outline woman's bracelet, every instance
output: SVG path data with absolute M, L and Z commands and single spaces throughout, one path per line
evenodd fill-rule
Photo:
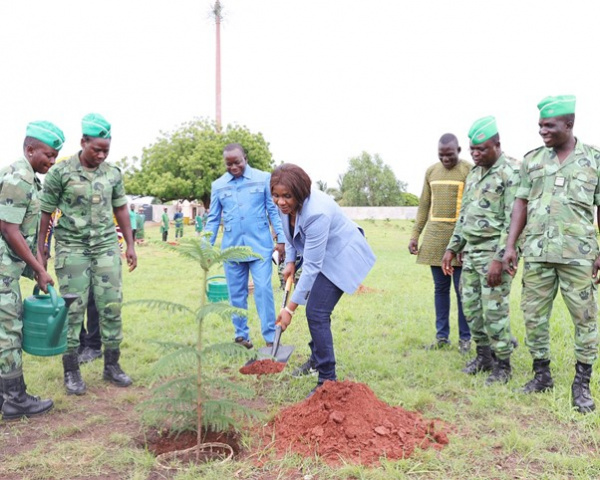
M 284 306 L 283 309 L 292 316 L 295 314 L 295 311 L 290 310 L 287 306 Z

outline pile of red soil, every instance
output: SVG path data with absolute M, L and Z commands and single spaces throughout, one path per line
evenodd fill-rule
M 282 371 L 285 367 L 285 363 L 274 361 L 270 359 L 264 359 L 262 360 L 258 360 L 251 363 L 240 368 L 239 372 L 246 375 L 261 375 L 278 373 Z
M 366 385 L 348 381 L 342 382 L 327 382 L 309 398 L 280 412 L 269 425 L 274 427 L 275 435 L 275 448 L 280 455 L 290 450 L 306 457 L 317 455 L 329 464 L 335 466 L 340 465 L 342 461 L 365 465 L 374 465 L 382 456 L 391 459 L 400 459 L 409 457 L 416 447 L 423 448 L 441 448 L 449 442 L 446 434 L 441 431 L 435 431 L 434 421 L 424 420 L 419 413 L 406 411 L 400 407 L 392 407 L 379 400 Z

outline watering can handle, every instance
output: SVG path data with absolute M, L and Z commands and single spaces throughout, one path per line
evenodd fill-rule
M 48 284 L 47 288 L 50 295 L 53 307 L 53 308 L 57 308 L 58 304 L 58 297 L 56 291 L 52 285 Z M 39 295 L 40 291 L 39 286 L 35 284 L 33 291 L 33 295 Z

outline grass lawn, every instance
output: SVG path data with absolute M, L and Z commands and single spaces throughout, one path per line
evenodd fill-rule
M 136 407 L 153 383 L 152 366 L 160 355 L 153 340 L 194 342 L 195 327 L 189 319 L 160 314 L 140 306 L 125 306 L 121 365 L 134 379 L 134 387 L 126 390 L 108 386 L 101 381 L 102 361 L 81 367 L 90 391 L 83 397 L 65 396 L 62 384 L 61 356 L 44 358 L 24 355 L 25 378 L 31 393 L 55 399 L 55 410 L 42 417 L 10 423 L 0 421 L 0 479 L 122 478 L 127 479 L 167 478 L 188 479 L 320 479 L 534 479 L 600 478 L 599 436 L 599 414 L 580 415 L 570 408 L 570 386 L 574 375 L 573 328 L 567 311 L 559 295 L 552 315 L 552 371 L 556 386 L 551 393 L 526 396 L 516 390 L 531 378 L 531 358 L 523 344 L 524 330 L 520 307 L 520 279 L 515 280 L 511 299 L 513 332 L 521 344 L 512 357 L 513 379 L 506 385 L 484 387 L 485 375 L 467 376 L 460 371 L 467 359 L 459 354 L 455 305 L 451 315 L 451 350 L 426 351 L 423 347 L 434 340 L 433 282 L 428 267 L 417 265 L 407 249 L 412 223 L 408 221 L 362 221 L 367 237 L 379 260 L 365 282 L 368 292 L 343 297 L 333 315 L 333 328 L 339 378 L 366 383 L 387 404 L 421 412 L 424 417 L 441 419 L 450 426 L 449 445 L 441 450 L 418 450 L 407 460 L 384 462 L 375 468 L 347 465 L 333 469 L 315 458 L 305 459 L 291 454 L 277 459 L 269 450 L 257 451 L 258 441 L 249 425 L 242 429 L 242 441 L 247 453 L 227 464 L 185 468 L 177 472 L 158 470 L 153 457 L 133 440 L 144 433 Z M 139 268 L 131 274 L 124 271 L 124 299 L 162 299 L 197 306 L 199 269 L 182 258 L 153 244 L 138 247 Z M 261 378 L 239 375 L 239 366 L 216 362 L 205 367 L 255 390 L 254 398 L 245 401 L 264 413 L 263 423 L 284 407 L 302 400 L 314 385 L 315 378 L 292 379 L 289 372 L 307 359 L 309 335 L 302 307 L 282 340 L 297 347 L 283 373 Z M 230 323 L 210 319 L 203 330 L 207 344 L 234 340 Z M 256 311 L 251 299 L 249 310 L 252 339 L 257 347 L 263 347 Z M 592 394 L 600 402 L 596 372 L 592 380 Z M 159 240 L 158 228 L 145 229 L 150 240 Z M 34 283 L 23 279 L 23 294 L 28 295 Z M 274 299 L 278 305 L 283 294 L 277 288 Z M 186 227 L 185 235 L 194 235 L 192 227 Z

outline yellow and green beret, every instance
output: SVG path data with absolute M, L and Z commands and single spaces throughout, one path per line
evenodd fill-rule
M 575 114 L 575 109 L 576 99 L 574 95 L 561 95 L 557 96 L 549 96 L 540 101 L 537 106 L 540 112 L 540 118 L 547 118 L 571 114 Z
M 472 144 L 477 145 L 482 143 L 488 140 L 492 137 L 498 133 L 495 117 L 491 116 L 486 116 L 475 121 L 469 131 L 468 136 Z
M 82 122 L 82 134 L 92 137 L 107 138 L 111 138 L 111 125 L 101 114 L 91 113 L 83 117 Z
M 32 137 L 44 143 L 57 151 L 61 149 L 64 143 L 65 139 L 64 135 L 61 129 L 56 126 L 52 123 L 47 121 L 33 121 L 28 124 L 26 130 L 26 137 Z

